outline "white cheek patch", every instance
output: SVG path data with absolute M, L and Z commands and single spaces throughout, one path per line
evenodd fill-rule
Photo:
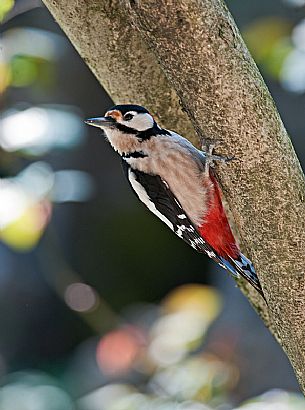
M 154 123 L 154 121 L 151 115 L 147 113 L 136 113 L 131 111 L 130 113 L 134 115 L 134 116 L 131 120 L 127 121 L 123 120 L 119 122 L 128 127 L 133 128 L 139 131 L 144 131 L 153 127 Z
M 132 187 L 138 196 L 141 201 L 145 204 L 148 209 L 167 225 L 170 229 L 174 231 L 174 228 L 172 223 L 162 214 L 157 210 L 155 205 L 150 199 L 146 191 L 142 185 L 136 180 L 136 176 L 135 175 L 132 171 L 133 170 L 129 169 L 128 173 L 130 184 L 131 182 Z

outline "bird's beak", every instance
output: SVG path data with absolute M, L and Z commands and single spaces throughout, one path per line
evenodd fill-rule
M 86 119 L 84 122 L 89 125 L 101 128 L 107 128 L 112 126 L 117 122 L 112 117 L 108 116 L 109 117 L 101 117 Z

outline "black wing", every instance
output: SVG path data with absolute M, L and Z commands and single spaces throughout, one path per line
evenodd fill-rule
M 225 267 L 217 253 L 200 235 L 197 230 L 184 211 L 178 200 L 173 194 L 166 183 L 160 176 L 147 174 L 131 168 L 127 162 L 123 160 L 123 168 L 126 176 L 132 188 L 138 197 L 147 207 L 151 211 L 170 227 L 174 232 L 177 235 L 197 251 L 206 254 L 216 262 Z

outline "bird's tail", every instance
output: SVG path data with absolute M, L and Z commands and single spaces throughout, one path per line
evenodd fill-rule
M 262 289 L 254 268 L 250 260 L 241 253 L 240 253 L 237 258 L 233 258 L 228 255 L 228 259 L 221 257 L 222 262 L 225 266 L 227 270 L 231 272 L 234 276 L 238 277 L 242 276 L 244 278 L 264 297 Z

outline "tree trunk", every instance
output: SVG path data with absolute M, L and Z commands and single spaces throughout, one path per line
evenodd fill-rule
M 233 156 L 237 159 L 227 165 L 217 165 L 216 172 L 242 241 L 242 249 L 252 260 L 262 284 L 268 305 L 248 285 L 241 284 L 244 291 L 286 352 L 293 366 L 301 386 L 305 391 L 305 234 L 304 177 L 290 140 L 280 118 L 273 101 L 255 64 L 248 51 L 230 14 L 222 0 L 191 0 L 187 2 L 140 0 L 43 0 L 88 65 L 116 103 L 132 102 L 146 106 L 166 128 L 173 129 L 190 139 L 198 146 L 204 136 L 219 143 L 218 154 Z

